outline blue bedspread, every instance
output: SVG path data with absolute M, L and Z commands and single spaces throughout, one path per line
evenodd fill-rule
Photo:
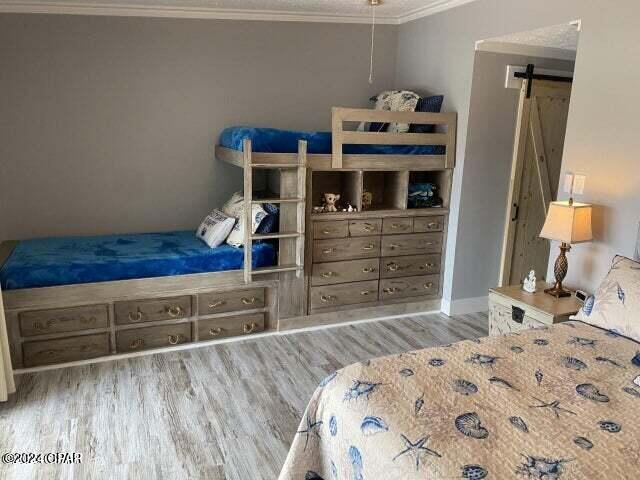
M 213 249 L 195 237 L 194 231 L 82 237 L 45 238 L 21 241 L 14 250 L 0 272 L 0 286 L 5 290 L 142 278 L 146 278 L 231 270 L 243 268 L 243 250 L 225 244 Z M 275 262 L 275 247 L 268 243 L 255 243 L 253 247 L 253 267 L 272 266 Z
M 221 134 L 219 143 L 222 147 L 242 151 L 244 139 L 251 139 L 253 152 L 274 153 L 296 153 L 298 149 L 298 140 L 307 140 L 307 152 L 313 154 L 330 154 L 332 150 L 332 134 L 328 132 L 314 132 L 292 131 L 269 128 L 260 128 L 241 126 L 226 128 Z M 381 154 L 404 155 L 441 155 L 446 153 L 446 146 L 422 145 L 343 145 L 343 154 Z

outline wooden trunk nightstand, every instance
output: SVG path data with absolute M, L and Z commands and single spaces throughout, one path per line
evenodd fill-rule
M 543 282 L 539 282 L 537 293 L 529 293 L 522 290 L 521 286 L 510 286 L 491 289 L 489 293 L 489 335 L 494 336 L 566 321 L 580 309 L 581 304 L 575 297 L 555 298 L 542 291 L 548 286 Z

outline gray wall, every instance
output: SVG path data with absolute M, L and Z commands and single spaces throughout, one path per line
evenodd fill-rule
M 511 169 L 519 93 L 518 89 L 505 88 L 505 74 L 507 65 L 526 65 L 531 62 L 538 67 L 572 72 L 574 68 L 573 62 L 526 56 L 488 52 L 476 52 L 473 70 L 465 155 L 464 179 L 469 179 L 466 184 L 463 179 L 465 191 L 481 185 L 482 189 L 471 204 L 464 203 L 464 221 L 458 227 L 459 238 L 474 238 L 474 248 L 457 252 L 463 265 L 473 264 L 474 270 L 482 272 L 490 285 L 496 285 L 498 281 L 503 232 L 505 225 L 506 205 Z M 456 283 L 455 295 L 459 298 L 475 297 L 478 280 L 469 275 L 463 275 Z M 496 241 L 496 235 L 478 235 L 478 232 L 496 232 L 500 238 Z M 478 256 L 476 248 L 484 254 Z M 547 272 L 540 272 L 542 277 Z
M 467 137 L 475 41 L 581 19 L 582 25 L 562 170 L 587 174 L 586 195 L 581 199 L 598 205 L 594 224 L 595 243 L 575 247 L 571 252 L 569 284 L 591 289 L 600 281 L 614 252 L 632 255 L 640 212 L 640 171 L 637 153 L 640 149 L 640 136 L 636 134 L 640 98 L 637 86 L 640 82 L 640 44 L 637 40 L 640 5 L 636 0 L 620 0 L 614 4 L 605 0 L 567 0 L 560 2 L 553 0 L 479 0 L 399 27 L 396 84 L 441 92 L 446 95 L 445 108 L 459 112 L 459 140 Z M 494 222 L 474 222 L 475 206 L 496 184 L 492 178 L 476 179 L 468 165 L 477 160 L 466 156 L 467 143 L 462 139 L 458 144 L 448 248 L 456 255 L 448 255 L 444 288 L 445 300 L 483 297 L 495 281 L 495 268 L 489 269 L 481 259 L 495 257 L 495 246 L 501 242 L 502 232 Z M 495 209 L 495 218 L 502 219 L 504 207 Z
M 241 124 L 302 129 L 330 129 L 330 106 L 365 106 L 370 95 L 394 86 L 397 28 L 384 26 L 377 27 L 376 82 L 368 85 L 369 29 L 366 25 L 73 16 L 0 14 L 0 240 L 55 235 L 111 233 L 195 228 L 209 210 L 219 205 L 241 185 L 241 170 L 216 161 L 212 153 L 219 132 L 226 126 Z

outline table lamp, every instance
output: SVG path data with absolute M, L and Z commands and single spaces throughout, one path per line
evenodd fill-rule
M 561 242 L 560 247 L 560 253 L 555 262 L 554 268 L 555 282 L 554 286 L 545 290 L 545 292 L 557 298 L 570 296 L 571 292 L 563 287 L 562 282 L 566 276 L 568 269 L 568 262 L 566 254 L 573 244 L 590 241 L 592 237 L 591 218 L 592 208 L 590 204 L 573 202 L 573 198 L 566 201 L 555 201 L 550 203 L 545 222 L 539 237 Z

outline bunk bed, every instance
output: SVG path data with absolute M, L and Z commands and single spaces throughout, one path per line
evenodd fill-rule
M 4 242 L 0 247 L 0 274 L 13 366 L 17 371 L 131 355 L 154 349 L 174 349 L 225 338 L 346 320 L 438 308 L 451 181 L 455 158 L 456 115 L 333 108 L 331 132 L 282 132 L 271 129 L 233 128 L 224 131 L 214 153 L 219 160 L 244 168 L 245 248 L 220 247 L 210 251 L 189 232 Z M 438 133 L 377 133 L 348 130 L 347 125 L 356 122 L 399 122 L 438 125 Z M 437 208 L 408 208 L 408 191 L 410 182 L 438 182 L 443 203 Z M 279 204 L 279 230 L 273 233 L 257 234 L 251 232 L 251 205 L 258 203 Z M 356 212 L 313 213 L 319 192 L 336 190 L 355 207 Z M 254 177 L 260 172 L 274 176 L 279 190 L 265 196 L 254 193 Z M 376 199 L 368 209 L 363 205 L 362 194 L 369 189 Z

